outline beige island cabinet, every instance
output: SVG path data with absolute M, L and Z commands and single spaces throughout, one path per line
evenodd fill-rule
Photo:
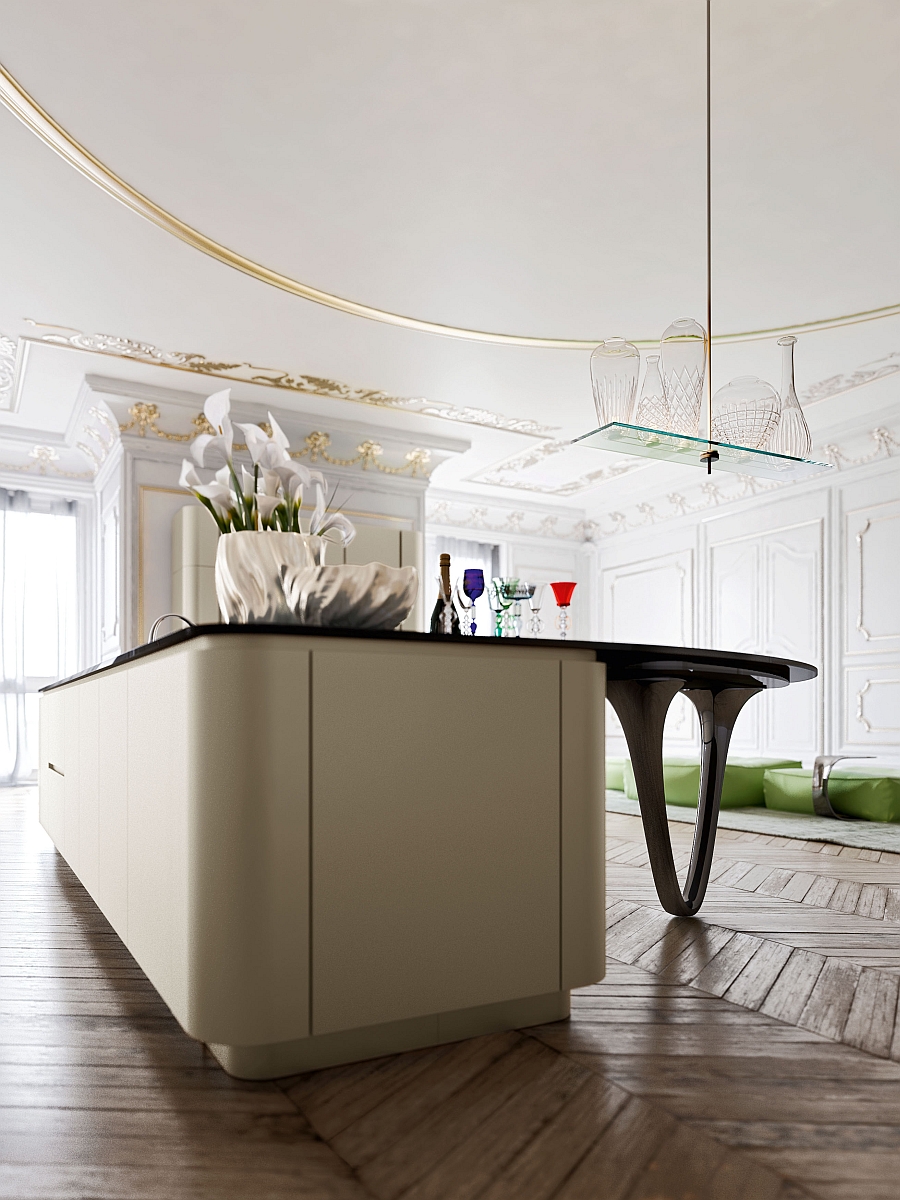
M 185 631 L 45 691 L 41 697 L 40 819 L 53 842 L 183 1027 L 237 1077 L 261 1079 L 567 1017 L 570 990 L 604 976 L 603 755 L 604 665 L 586 645 L 438 638 L 417 634 L 352 635 L 294 628 L 214 626 Z

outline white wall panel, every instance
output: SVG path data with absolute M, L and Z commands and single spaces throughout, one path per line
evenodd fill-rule
M 867 665 L 845 668 L 845 740 L 848 746 L 867 746 L 871 747 L 900 746 L 900 663 L 884 666 Z
M 900 650 L 900 497 L 852 509 L 845 514 L 845 554 L 847 570 L 845 629 L 845 648 L 847 653 L 875 653 Z M 870 491 L 870 499 L 877 499 L 887 491 L 883 485 Z
M 601 568 L 602 610 L 602 640 L 632 643 L 655 643 L 667 645 L 689 645 L 693 641 L 695 580 L 694 575 L 694 550 L 690 548 L 660 555 L 656 552 L 659 544 L 651 541 L 646 547 L 646 556 Z M 696 720 L 694 708 L 684 696 L 677 696 L 669 709 L 665 731 L 666 751 L 673 753 L 688 753 L 696 744 Z M 607 704 L 607 724 L 611 753 L 625 754 L 624 734 L 612 708 Z

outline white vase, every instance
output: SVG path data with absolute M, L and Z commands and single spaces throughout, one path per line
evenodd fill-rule
M 226 624 L 267 623 L 386 630 L 394 629 L 409 616 L 418 593 L 418 576 L 414 567 L 395 568 L 381 564 L 322 566 L 324 553 L 324 539 L 293 533 L 245 531 L 222 535 L 218 541 L 215 576 L 219 605 Z
M 225 623 L 293 623 L 297 620 L 288 606 L 284 584 L 286 575 L 319 566 L 324 556 L 324 544 L 321 538 L 298 533 L 269 531 L 240 531 L 220 536 L 217 547 L 215 571 L 216 589 L 220 609 Z

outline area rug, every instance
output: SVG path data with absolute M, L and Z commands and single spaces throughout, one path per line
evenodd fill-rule
M 866 849 L 888 851 L 900 854 L 900 825 L 865 821 L 847 822 L 807 815 L 773 811 L 760 807 L 721 810 L 718 825 L 723 828 L 774 836 L 824 842 Z M 640 816 L 639 803 L 627 797 L 621 792 L 606 792 L 606 810 L 611 812 Z M 668 820 L 694 825 L 696 809 L 666 805 Z

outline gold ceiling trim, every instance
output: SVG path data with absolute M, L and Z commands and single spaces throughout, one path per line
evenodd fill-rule
M 35 337 L 19 337 L 21 351 L 16 360 L 16 381 L 8 391 L 11 400 L 20 389 L 26 350 L 32 345 L 47 345 L 208 376 L 308 395 L 313 395 L 425 416 L 460 424 L 477 426 L 536 437 L 545 437 L 558 431 L 558 427 L 544 425 L 529 418 L 513 417 L 471 405 L 458 406 L 446 401 L 432 401 L 422 397 L 398 397 L 377 389 L 356 387 L 322 377 L 299 374 L 276 368 L 259 367 L 245 362 L 216 362 L 199 353 L 167 351 L 152 344 L 113 335 L 81 333 L 68 327 L 58 326 L 25 318 L 25 322 L 37 328 L 55 331 Z M 0 386 L 0 408 L 4 407 L 2 388 Z M 0 357 L 0 384 L 2 384 L 2 357 Z
M 39 138 L 78 171 L 108 194 L 139 215 L 208 256 L 257 280 L 307 300 L 348 314 L 421 332 L 485 343 L 551 349 L 588 351 L 593 349 L 599 339 L 552 338 L 490 332 L 463 328 L 394 313 L 334 295 L 301 282 L 255 262 L 213 240 L 167 211 L 126 182 L 84 147 L 48 114 L 0 64 L 0 101 Z M 713 343 L 726 344 L 768 339 L 777 335 L 823 331 L 900 314 L 900 303 L 846 315 L 779 327 L 713 336 Z M 636 346 L 649 347 L 658 345 L 658 339 L 630 339 Z

